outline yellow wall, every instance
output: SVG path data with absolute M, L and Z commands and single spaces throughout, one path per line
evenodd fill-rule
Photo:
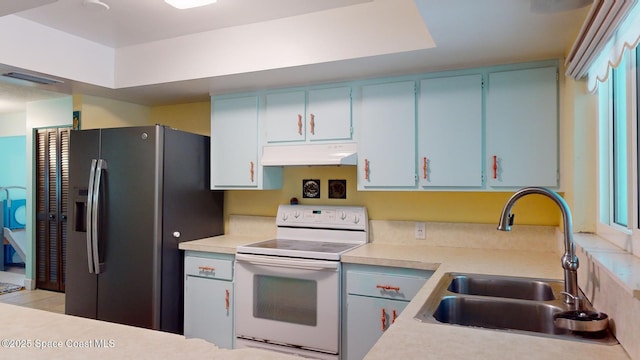
M 225 202 L 226 214 L 234 214 L 275 216 L 278 204 L 287 204 L 291 197 L 296 197 L 301 204 L 352 205 L 361 205 L 367 207 L 371 219 L 382 220 L 397 220 L 451 222 L 497 223 L 503 206 L 512 193 L 474 192 L 442 192 L 376 191 L 356 192 L 356 167 L 345 167 L 329 166 L 327 167 L 288 167 L 284 169 L 282 190 L 259 191 L 251 190 L 226 192 Z M 519 201 L 514 208 L 517 224 L 557 225 L 560 215 L 552 201 L 540 196 L 528 196 Z M 347 199 L 328 199 L 327 183 L 331 179 L 347 179 Z M 303 179 L 321 179 L 321 199 L 302 199 L 302 185 Z
M 167 125 L 178 130 L 182 130 L 204 135 L 210 135 L 210 101 L 203 102 L 175 105 L 151 107 L 151 118 L 154 124 L 158 124 Z
M 361 205 L 367 207 L 371 219 L 382 220 L 405 220 L 451 222 L 497 223 L 502 207 L 512 193 L 478 192 L 392 192 L 387 191 L 361 192 L 356 191 L 356 167 L 288 167 L 284 169 L 282 189 L 269 191 L 241 190 L 225 191 L 225 214 L 275 216 L 278 204 L 288 203 L 291 197 L 297 197 L 301 204 Z M 208 102 L 169 106 L 151 107 L 151 122 L 171 126 L 178 129 L 210 135 L 210 107 Z M 520 224 L 559 225 L 560 215 L 552 201 L 540 196 L 528 196 L 519 201 L 515 206 L 516 222 Z M 329 179 L 347 179 L 347 199 L 327 199 L 327 185 Z M 321 179 L 321 199 L 303 199 L 301 191 L 303 179 Z
M 151 121 L 150 111 L 149 107 L 126 102 L 91 96 L 83 95 L 85 96 L 75 95 L 73 101 L 73 109 L 81 112 L 81 129 L 90 129 L 110 127 L 120 127 L 143 126 L 155 124 Z

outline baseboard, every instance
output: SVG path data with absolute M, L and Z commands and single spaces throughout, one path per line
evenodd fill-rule
M 25 289 L 30 290 L 35 290 L 35 281 L 31 279 L 26 279 L 25 277 L 24 284 Z

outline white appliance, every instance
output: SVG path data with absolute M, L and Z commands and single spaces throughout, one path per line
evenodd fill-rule
M 236 328 L 236 347 L 257 347 L 319 359 L 339 359 L 341 278 L 340 255 L 368 242 L 368 219 L 366 207 L 281 205 L 278 210 L 276 222 L 278 236 L 274 239 L 238 247 L 236 258 L 236 294 L 235 298 Z

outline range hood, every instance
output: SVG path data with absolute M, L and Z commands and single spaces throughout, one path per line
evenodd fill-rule
M 293 166 L 316 165 L 357 165 L 357 160 L 356 143 L 335 143 L 331 144 L 312 144 L 264 146 L 261 163 L 264 166 Z

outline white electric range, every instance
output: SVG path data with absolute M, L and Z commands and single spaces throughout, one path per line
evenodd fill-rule
M 277 236 L 273 239 L 237 247 L 236 259 L 236 347 L 260 347 L 320 359 L 339 359 L 340 342 L 340 255 L 368 242 L 368 215 L 365 207 L 335 206 L 280 205 L 276 220 Z

